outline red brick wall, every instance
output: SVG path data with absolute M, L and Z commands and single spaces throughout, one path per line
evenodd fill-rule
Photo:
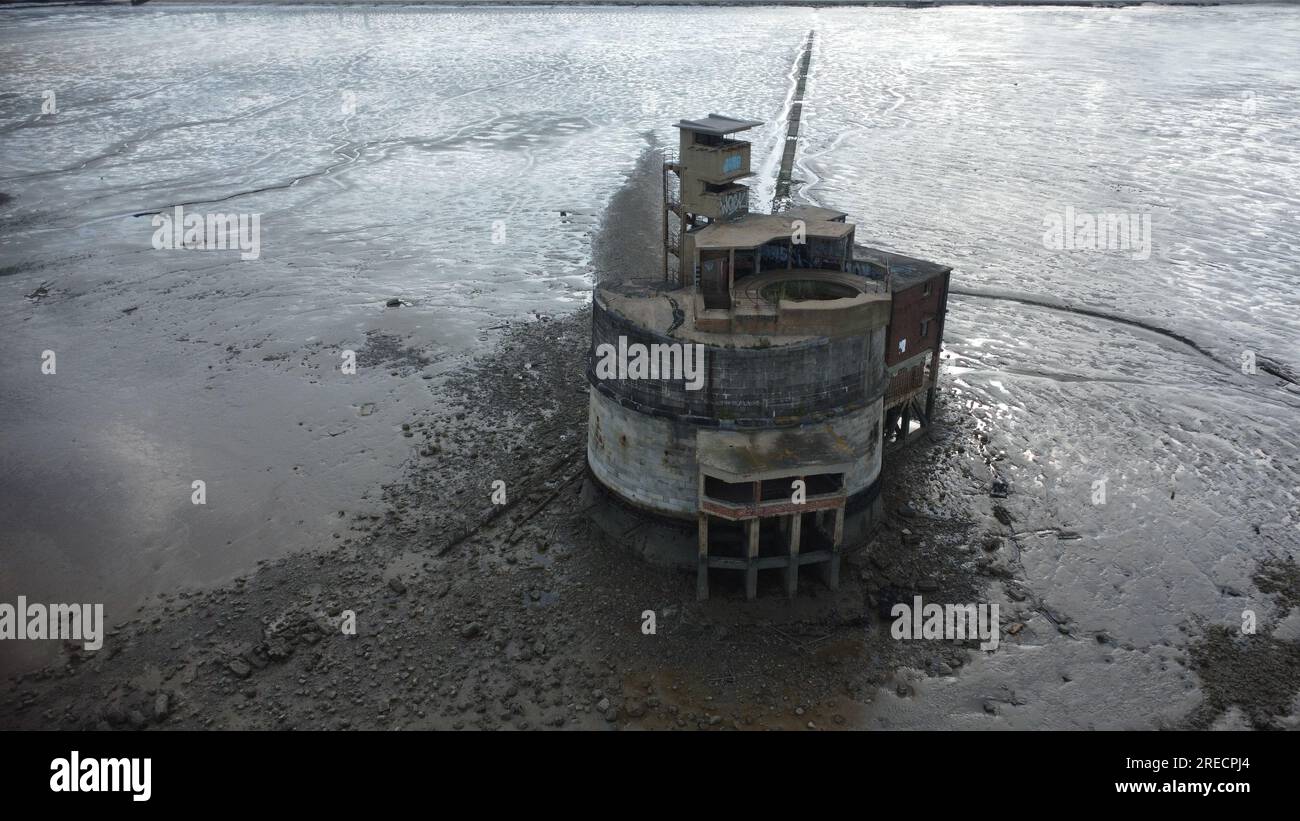
M 946 306 L 946 275 L 941 274 L 925 282 L 894 292 L 892 296 L 891 317 L 886 344 L 885 363 L 888 368 L 927 349 L 937 351 L 939 347 L 943 313 Z M 921 337 L 921 322 L 927 317 L 931 319 L 926 337 Z M 899 341 L 907 339 L 906 352 L 899 353 Z M 924 293 L 927 282 L 930 286 L 929 296 Z

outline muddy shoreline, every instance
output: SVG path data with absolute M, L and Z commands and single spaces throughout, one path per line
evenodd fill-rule
M 1219 625 L 1188 625 L 1188 647 L 1146 647 L 1080 626 L 1057 603 L 1044 601 L 1021 560 L 1032 538 L 1079 539 L 1065 528 L 1027 530 L 999 449 L 942 375 L 936 424 L 926 436 L 885 457 L 882 526 L 870 545 L 847 545 L 839 590 L 806 573 L 796 600 L 785 599 L 778 575 L 760 574 L 759 599 L 746 603 L 738 580 L 717 574 L 709 601 L 696 602 L 694 575 L 649 567 L 590 523 L 581 501 L 585 473 L 590 309 L 557 317 L 535 312 L 502 326 L 493 351 L 428 371 L 425 354 L 395 335 L 373 335 L 357 360 L 358 368 L 395 383 L 411 381 L 430 396 L 396 430 L 411 452 L 400 480 L 382 487 L 382 499 L 340 510 L 328 544 L 267 561 L 229 585 L 162 596 L 112 628 L 101 650 L 88 654 L 68 645 L 59 663 L 10 680 L 0 697 L 0 727 L 30 729 L 847 729 L 946 725 L 953 716 L 935 716 L 933 684 L 957 688 L 963 726 L 998 728 L 1026 703 L 1025 688 L 1052 688 L 1051 682 L 1024 680 L 1025 672 L 963 675 L 982 656 L 1033 648 L 1056 659 L 1059 687 L 1080 675 L 1058 642 L 1091 648 L 1086 665 L 1158 663 L 1183 667 L 1194 704 L 1180 720 L 1138 715 L 1113 717 L 1104 727 L 1293 727 L 1291 702 L 1300 686 L 1300 642 L 1270 635 L 1300 601 L 1300 572 L 1284 557 L 1261 567 L 1254 583 L 1277 603 L 1256 637 L 1232 636 Z M 592 247 L 597 279 L 632 272 L 653 283 L 659 266 L 646 263 L 658 243 L 656 154 L 649 150 L 610 204 Z M 1000 606 L 1000 648 L 982 652 L 977 641 L 899 641 L 890 636 L 890 607 L 917 597 L 940 603 L 992 602 Z M 1090 715 L 1064 715 L 1069 727 L 1094 726 Z
M 782 108 L 785 66 L 809 28 L 808 14 L 765 13 L 714 87 L 689 100 L 661 66 L 706 53 L 667 34 L 694 20 L 688 12 L 633 14 L 654 36 L 624 37 L 620 77 L 609 73 L 608 11 L 502 15 L 476 30 L 439 11 L 377 30 L 342 5 L 323 14 L 221 16 L 217 7 L 115 19 L 121 34 L 104 39 L 98 14 L 25 13 L 14 51 L 72 93 L 62 122 L 19 110 L 8 125 L 18 175 L 5 184 L 13 241 L 2 276 L 15 351 L 4 374 L 10 405 L 7 600 L 104 601 L 113 632 L 94 654 L 40 642 L 0 642 L 1 663 L 37 648 L 55 663 L 0 685 L 0 728 L 788 728 L 1298 728 L 1300 673 L 1293 387 L 1269 370 L 1296 333 L 1290 314 L 1288 100 L 1238 79 L 1276 76 L 1295 24 L 1275 11 L 1145 16 L 1148 48 L 1123 49 L 1122 14 L 1026 15 L 1023 41 L 1000 42 L 1004 11 L 882 15 L 878 49 L 858 50 L 856 13 L 818 11 L 817 118 L 796 165 L 800 193 L 859 215 L 872 242 L 955 264 L 939 414 L 931 437 L 887 459 L 879 541 L 848 547 L 841 588 L 832 594 L 811 571 L 793 603 L 765 573 L 753 604 L 721 573 L 709 602 L 696 603 L 693 579 L 645 566 L 589 524 L 582 506 L 589 314 L 578 312 L 594 275 L 659 287 L 660 177 L 642 174 L 611 195 L 630 158 L 676 117 L 715 109 L 766 116 Z M 314 182 L 239 201 L 280 216 L 257 269 L 215 256 L 152 254 L 146 222 L 113 216 L 197 197 L 214 202 L 305 174 Z M 1160 189 L 1168 254 L 1067 258 L 1040 243 L 1040 211 L 1070 202 L 1142 211 Z M 889 606 L 920 594 L 929 602 L 994 602 L 1002 608 L 1000 648 L 890 638 Z M 1089 108 L 1041 118 L 1061 94 L 1108 75 L 1145 77 L 1163 107 L 1114 110 L 1099 130 Z M 1145 54 L 1193 53 L 1211 30 L 1233 45 L 1203 66 L 1203 86 L 1151 73 Z M 62 39 L 142 83 L 79 75 L 44 44 Z M 201 71 L 194 44 L 225 34 L 245 24 L 227 62 L 249 72 Z M 303 39 L 303 102 L 276 80 L 283 38 Z M 217 148 L 181 188 L 171 175 L 172 147 Z M 77 167 L 49 167 L 43 134 L 61 134 Z M 198 133 L 173 98 L 228 115 Z M 1151 152 L 1141 169 L 1095 167 L 1089 157 Z M 365 82 L 361 119 L 342 117 L 338 91 Z M 444 72 L 428 72 L 427 42 L 456 39 Z M 49 381 L 30 364 L 59 346 L 63 377 Z M 508 214 L 510 242 L 487 245 L 487 218 Z M 335 379 L 342 349 L 357 352 L 358 379 Z M 193 477 L 210 478 L 211 508 L 190 503 Z M 247 164 L 240 150 L 273 135 L 266 161 Z M 109 150 L 81 134 L 141 134 Z M 540 52 L 515 61 L 511 42 L 537 36 Z M 1242 350 L 1260 353 L 1258 379 L 1236 367 Z M 1025 65 L 1014 85 L 988 67 Z M 179 77 L 197 94 L 176 98 L 166 90 Z M 1217 154 L 1225 132 L 1247 153 Z M 1244 610 L 1259 616 L 1255 636 L 1240 629 Z M 1207 211 L 1227 190 L 1239 209 Z M 732 75 L 756 79 L 733 96 Z
M 644 566 L 591 527 L 577 504 L 585 460 L 585 341 L 589 313 L 520 323 L 507 332 L 498 351 L 437 389 L 457 399 L 409 424 L 420 450 L 404 481 L 386 488 L 384 515 L 341 513 L 339 546 L 269 562 L 221 590 L 180 592 L 143 608 L 138 617 L 114 627 L 99 653 L 69 651 L 64 664 L 16 678 L 4 700 L 3 725 L 18 728 L 299 728 L 762 727 L 851 726 L 873 687 L 885 684 L 899 661 L 948 671 L 964 663 L 964 648 L 906 648 L 870 632 L 864 557 L 850 556 L 853 579 L 834 594 L 809 579 L 797 601 L 788 604 L 773 583 L 753 606 L 723 583 L 714 601 L 695 603 L 693 578 Z M 900 562 L 893 571 L 900 582 L 922 573 L 943 580 L 942 556 Z M 492 482 L 506 481 L 507 506 L 491 504 Z M 940 533 L 949 523 L 911 521 L 911 531 Z M 346 610 L 356 614 L 356 635 L 345 635 L 340 622 Z M 646 610 L 656 611 L 656 634 L 641 631 Z M 969 599 L 967 582 L 955 575 L 951 592 Z M 889 657 L 891 662 L 863 665 L 864 656 Z M 871 559 L 889 566 L 888 550 Z
M 849 552 L 840 590 L 832 592 L 810 577 L 794 602 L 783 599 L 778 579 L 764 580 L 756 603 L 722 578 L 709 602 L 695 602 L 693 577 L 644 566 L 590 525 L 578 502 L 585 460 L 585 344 L 589 312 L 513 324 L 496 351 L 434 387 L 446 406 L 411 419 L 409 431 L 417 452 L 403 481 L 386 487 L 383 515 L 340 513 L 337 546 L 269 562 L 220 590 L 180 592 L 144 607 L 138 617 L 114 627 L 97 654 L 68 649 L 63 663 L 12 680 L 0 711 L 4 728 L 121 729 L 532 729 L 536 728 L 831 729 L 871 726 L 876 701 L 913 698 L 917 677 L 955 677 L 978 650 L 973 642 L 897 641 L 889 636 L 888 606 L 919 594 L 933 601 L 1004 600 L 1002 649 L 1035 632 L 1026 626 L 1043 607 L 1019 572 L 1009 536 L 954 499 L 920 493 L 933 471 L 958 471 L 982 445 L 981 435 L 944 401 L 936 433 L 887 459 L 886 518 L 876 543 Z M 1213 684 L 1233 665 L 1232 682 L 1247 691 L 1218 687 L 1187 726 L 1211 726 L 1218 714 L 1249 697 L 1253 673 L 1261 703 L 1246 709 L 1254 726 L 1265 726 L 1294 687 L 1295 642 L 1277 641 L 1243 655 L 1231 638 L 1212 631 L 1195 652 L 1197 666 Z M 990 692 L 983 708 L 992 721 L 1016 695 Z M 507 505 L 492 505 L 493 481 L 506 481 Z M 355 613 L 355 636 L 342 630 L 346 610 Z M 655 612 L 655 633 L 643 632 L 646 610 Z M 1073 629 L 1059 613 L 1053 620 L 1063 634 Z M 1287 609 L 1295 592 L 1288 585 L 1279 596 Z

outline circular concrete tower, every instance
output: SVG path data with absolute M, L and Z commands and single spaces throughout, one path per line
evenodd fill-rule
M 841 547 L 868 539 L 879 509 L 884 400 L 888 384 L 885 349 L 892 303 L 884 267 L 858 255 L 845 213 L 807 206 L 769 215 L 749 212 L 748 189 L 737 181 L 749 175 L 750 145 L 733 136 L 759 123 L 713 115 L 680 123 L 681 149 L 664 163 L 664 179 L 680 179 L 679 197 L 665 184 L 665 261 L 660 283 L 634 277 L 604 278 L 594 294 L 588 439 L 590 508 L 604 530 L 652 560 L 696 569 L 699 598 L 708 596 L 710 572 L 742 572 L 747 598 L 756 596 L 760 570 L 779 571 L 787 595 L 797 594 L 800 567 L 818 564 L 828 585 L 837 586 Z M 674 215 L 681 229 L 673 236 L 667 215 Z

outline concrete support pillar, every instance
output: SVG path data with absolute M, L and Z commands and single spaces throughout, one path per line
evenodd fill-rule
M 845 508 L 842 506 L 835 509 L 833 516 L 833 531 L 830 535 L 832 543 L 831 558 L 828 564 L 827 575 L 827 585 L 832 590 L 838 589 L 841 555 L 841 544 L 843 535 Z
M 760 520 L 757 518 L 746 520 L 746 530 L 748 538 L 748 545 L 746 575 L 746 597 L 749 601 L 757 597 L 757 579 L 758 569 L 757 562 L 759 550 Z
M 785 582 L 787 596 L 791 598 L 796 597 L 798 584 L 798 560 L 800 548 L 801 526 L 802 515 L 797 513 L 787 518 L 789 535 L 788 548 L 788 556 L 789 564 L 786 570 Z
M 708 515 L 702 512 L 698 516 L 698 553 L 697 576 L 697 600 L 705 600 L 709 597 L 708 558 L 709 550 L 708 546 L 709 530 Z

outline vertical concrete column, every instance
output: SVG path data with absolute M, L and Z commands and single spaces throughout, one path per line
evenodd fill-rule
M 709 530 L 708 515 L 701 511 L 698 515 L 698 549 L 697 572 L 697 600 L 705 600 L 709 597 L 708 560 L 709 550 L 708 546 L 709 538 Z
M 746 521 L 748 541 L 748 548 L 746 574 L 746 599 L 751 600 L 757 597 L 757 575 L 758 571 L 757 562 L 759 550 L 760 519 L 754 518 Z
M 799 565 L 798 561 L 800 548 L 801 526 L 802 515 L 797 513 L 789 517 L 788 522 L 789 541 L 788 546 L 788 556 L 789 564 L 786 570 L 786 592 L 788 597 L 793 598 L 797 594 Z
M 833 590 L 838 589 L 841 554 L 841 545 L 843 534 L 845 509 L 842 505 L 833 512 L 833 531 L 830 535 L 832 543 L 831 556 L 828 568 L 827 581 L 828 587 Z

